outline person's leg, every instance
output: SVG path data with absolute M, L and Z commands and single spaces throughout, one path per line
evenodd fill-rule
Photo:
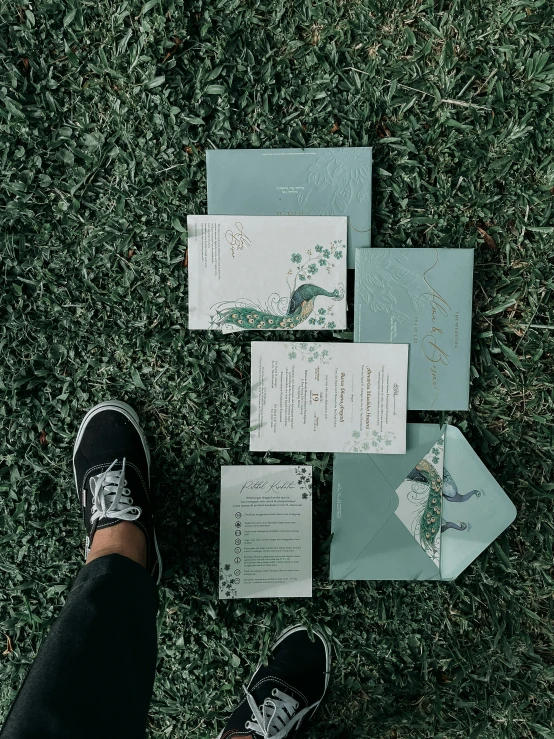
M 159 578 L 161 565 L 152 520 L 149 477 L 149 453 L 135 413 L 125 404 L 109 403 L 97 407 L 88 413 L 80 428 L 74 454 L 74 468 L 78 494 L 82 504 L 87 537 L 87 564 L 81 571 L 56 622 L 41 648 L 0 733 L 3 739 L 99 739 L 136 739 L 144 737 L 156 666 L 156 616 L 158 601 L 156 582 Z
M 270 652 L 267 666 L 259 665 L 245 690 L 245 698 L 234 711 L 218 739 L 257 739 L 261 737 L 275 739 L 295 738 L 312 718 L 325 694 L 329 680 L 330 668 L 330 649 L 326 638 L 315 629 L 311 639 L 306 628 L 302 626 L 294 626 L 285 630 L 279 637 Z

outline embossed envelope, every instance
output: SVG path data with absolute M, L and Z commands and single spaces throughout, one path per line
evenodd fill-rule
M 356 255 L 354 341 L 359 342 L 396 343 L 409 344 L 408 393 L 408 410 L 467 410 L 469 400 L 473 265 L 473 249 L 400 248 L 396 249 L 358 249 Z
M 348 268 L 355 267 L 355 248 L 371 246 L 371 197 L 372 151 L 370 147 L 336 148 L 229 150 L 210 150 L 206 151 L 208 204 L 208 214 L 284 215 L 322 215 L 348 216 Z

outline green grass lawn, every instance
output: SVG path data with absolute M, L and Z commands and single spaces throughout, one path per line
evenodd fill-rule
M 405 0 L 217 0 L 163 1 L 8 0 L 0 3 L 0 394 L 0 723 L 82 563 L 83 532 L 71 471 L 71 445 L 85 409 L 104 399 L 120 398 L 137 407 L 153 449 L 155 489 L 160 499 L 159 534 L 167 570 L 161 586 L 159 661 L 150 721 L 151 737 L 211 739 L 238 698 L 254 664 L 281 626 L 299 621 L 321 625 L 333 638 L 334 661 L 331 690 L 310 736 L 320 739 L 554 737 L 553 553 L 554 253 L 553 202 L 554 28 L 549 0 Z M 332 458 L 328 455 L 261 455 L 248 452 L 249 340 L 283 335 L 228 336 L 187 330 L 186 214 L 206 212 L 205 149 L 214 147 L 345 146 L 374 146 L 373 245 L 475 247 L 475 274 L 471 410 L 447 417 L 459 426 L 518 507 L 516 523 L 453 584 L 328 582 Z M 315 465 L 314 526 L 314 596 L 312 600 L 218 602 L 219 465 L 305 461 Z M 116 623 L 107 640 L 123 638 L 124 626 Z M 439 420 L 436 414 L 411 414 L 410 420 Z

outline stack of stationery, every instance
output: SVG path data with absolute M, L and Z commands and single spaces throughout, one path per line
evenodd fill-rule
M 257 452 L 334 452 L 331 578 L 370 580 L 453 580 L 515 519 L 515 508 L 456 427 L 406 423 L 406 410 L 451 411 L 469 408 L 473 249 L 371 249 L 371 148 L 339 149 L 208 151 L 208 216 L 189 216 L 189 328 L 232 332 L 250 330 L 338 330 L 346 328 L 346 267 L 355 267 L 354 342 L 288 341 L 253 341 L 251 347 L 250 450 Z M 311 466 L 263 466 L 221 468 L 220 598 L 295 596 L 311 596 Z

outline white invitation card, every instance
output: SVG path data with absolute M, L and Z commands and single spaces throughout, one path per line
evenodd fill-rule
M 281 451 L 404 454 L 406 449 L 406 418 L 408 345 L 299 342 L 251 342 L 251 389 L 250 450 L 255 451 Z
M 220 547 L 219 599 L 289 597 L 312 597 L 312 470 L 311 466 L 254 465 L 250 466 L 221 466 Z
M 346 256 L 347 218 L 342 216 L 188 216 L 189 329 L 219 329 L 224 332 L 246 330 L 330 330 L 346 328 Z

